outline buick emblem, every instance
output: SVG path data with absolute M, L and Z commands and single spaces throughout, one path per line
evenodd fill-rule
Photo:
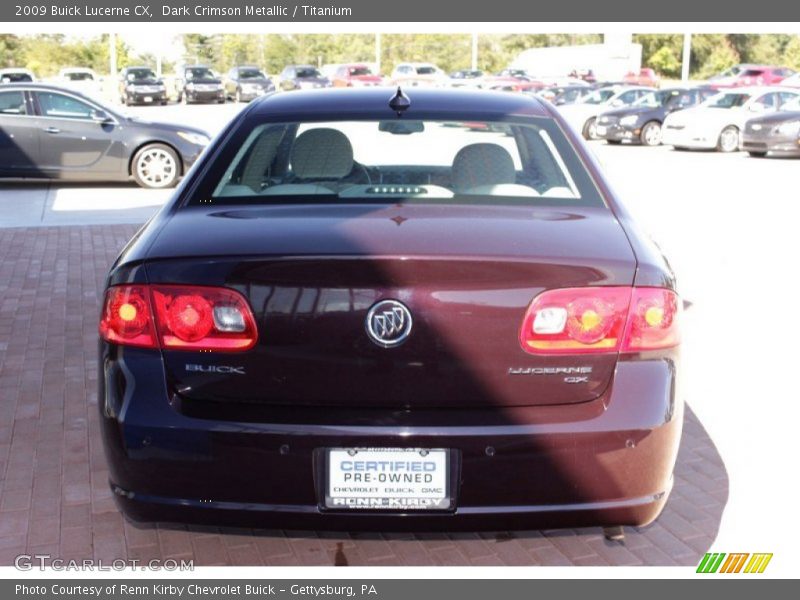
M 371 340 L 378 345 L 385 348 L 397 346 L 404 342 L 411 333 L 412 325 L 412 318 L 409 309 L 399 301 L 393 300 L 382 300 L 371 307 L 367 314 L 365 325 L 367 333 Z

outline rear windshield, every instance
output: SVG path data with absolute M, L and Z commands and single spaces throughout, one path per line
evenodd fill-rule
M 190 68 L 185 71 L 185 76 L 187 80 L 196 80 L 215 79 L 216 77 L 214 73 L 210 69 L 206 68 Z
M 15 72 L 9 72 L 0 74 L 3 82 L 17 83 L 26 82 L 32 82 L 33 80 L 31 76 L 27 73 Z
M 585 104 L 601 104 L 605 102 L 615 95 L 615 90 L 611 89 L 599 89 L 601 90 L 596 90 L 584 97 L 581 102 Z
M 261 71 L 257 69 L 239 69 L 239 75 L 240 79 L 266 79 L 265 74 Z
M 243 124 L 233 136 L 200 186 L 192 203 L 257 203 L 358 202 L 383 203 L 412 202 L 603 206 L 603 202 L 584 166 L 555 122 L 548 118 L 533 118 L 520 122 L 471 121 L 420 121 L 394 118 L 386 121 L 350 121 L 266 123 L 255 126 Z
M 69 72 L 65 74 L 65 78 L 71 81 L 93 81 L 94 79 L 93 75 L 88 72 Z
M 296 78 L 316 78 L 321 77 L 320 73 L 317 69 L 308 67 L 310 68 L 296 68 Z
M 653 108 L 661 107 L 676 102 L 679 98 L 681 94 L 681 90 L 660 90 L 662 91 L 648 92 L 633 104 L 633 106 Z
M 349 70 L 350 75 L 355 76 L 365 76 L 372 75 L 371 70 L 367 67 L 351 67 Z
M 156 79 L 156 75 L 155 72 L 149 69 L 132 69 L 127 72 L 127 79 L 130 81 L 135 81 L 152 79 Z
M 705 106 L 713 108 L 737 108 L 743 106 L 750 98 L 750 94 L 738 93 L 720 93 L 710 98 L 705 102 Z

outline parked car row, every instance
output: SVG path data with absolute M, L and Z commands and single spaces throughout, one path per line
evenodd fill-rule
M 800 156 L 800 89 L 781 86 L 733 87 L 720 90 L 708 85 L 688 87 L 680 86 L 657 90 L 652 88 L 611 86 L 594 90 L 575 103 L 559 107 L 560 112 L 573 128 L 589 140 L 602 139 L 611 144 L 629 143 L 650 146 L 669 145 L 679 150 L 699 149 L 733 152 L 741 149 L 756 157 L 774 156 Z

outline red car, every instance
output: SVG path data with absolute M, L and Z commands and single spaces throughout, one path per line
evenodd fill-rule
M 785 79 L 795 73 L 793 70 L 786 67 L 765 65 L 739 64 L 713 77 L 708 80 L 712 86 L 720 88 L 778 85 Z
M 496 75 L 484 77 L 480 87 L 484 89 L 499 91 L 528 92 L 536 92 L 546 88 L 546 82 L 535 80 L 523 70 L 519 69 L 505 69 Z
M 361 87 L 380 86 L 383 82 L 383 78 L 379 75 L 374 74 L 368 66 L 364 64 L 345 64 L 338 67 L 331 78 L 333 87 Z
M 630 72 L 623 77 L 623 81 L 628 84 L 652 87 L 658 87 L 660 83 L 660 78 L 653 68 L 641 68 L 638 73 Z
M 114 498 L 131 518 L 332 530 L 519 529 L 588 526 L 610 527 L 609 538 L 623 525 L 646 525 L 657 517 L 669 496 L 683 420 L 679 357 L 681 304 L 669 264 L 614 195 L 585 144 L 553 106 L 529 95 L 416 87 L 406 95 L 374 87 L 264 95 L 235 117 L 169 202 L 128 244 L 109 274 L 100 324 L 99 413 Z M 474 131 L 465 123 L 482 123 L 494 133 Z

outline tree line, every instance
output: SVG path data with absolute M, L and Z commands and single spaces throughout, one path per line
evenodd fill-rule
M 206 64 L 222 72 L 235 64 L 257 64 L 270 73 L 279 73 L 286 64 L 314 64 L 375 61 L 375 36 L 371 34 L 183 34 L 182 39 L 185 52 L 181 62 Z M 68 66 L 89 67 L 102 74 L 109 71 L 109 49 L 108 34 L 89 39 L 74 39 L 62 34 L 46 34 L 27 36 L 0 33 L 0 67 L 20 66 L 29 68 L 42 77 L 54 75 L 60 68 Z M 739 62 L 779 64 L 800 70 L 800 36 L 784 34 L 695 34 L 692 38 L 692 56 L 690 73 L 693 78 L 703 79 Z M 383 34 L 381 38 L 381 70 L 388 74 L 400 61 L 426 61 L 435 63 L 448 72 L 471 67 L 472 37 L 468 34 Z M 602 43 L 603 34 L 481 34 L 478 38 L 478 68 L 488 72 L 495 72 L 507 66 L 522 51 L 529 48 L 595 43 Z M 642 64 L 653 68 L 665 78 L 680 78 L 683 38 L 682 34 L 635 34 L 632 39 L 643 47 Z M 155 65 L 156 57 L 149 54 L 137 54 L 117 36 L 117 63 L 119 68 L 134 64 Z M 163 70 L 167 74 L 175 65 L 163 62 Z

